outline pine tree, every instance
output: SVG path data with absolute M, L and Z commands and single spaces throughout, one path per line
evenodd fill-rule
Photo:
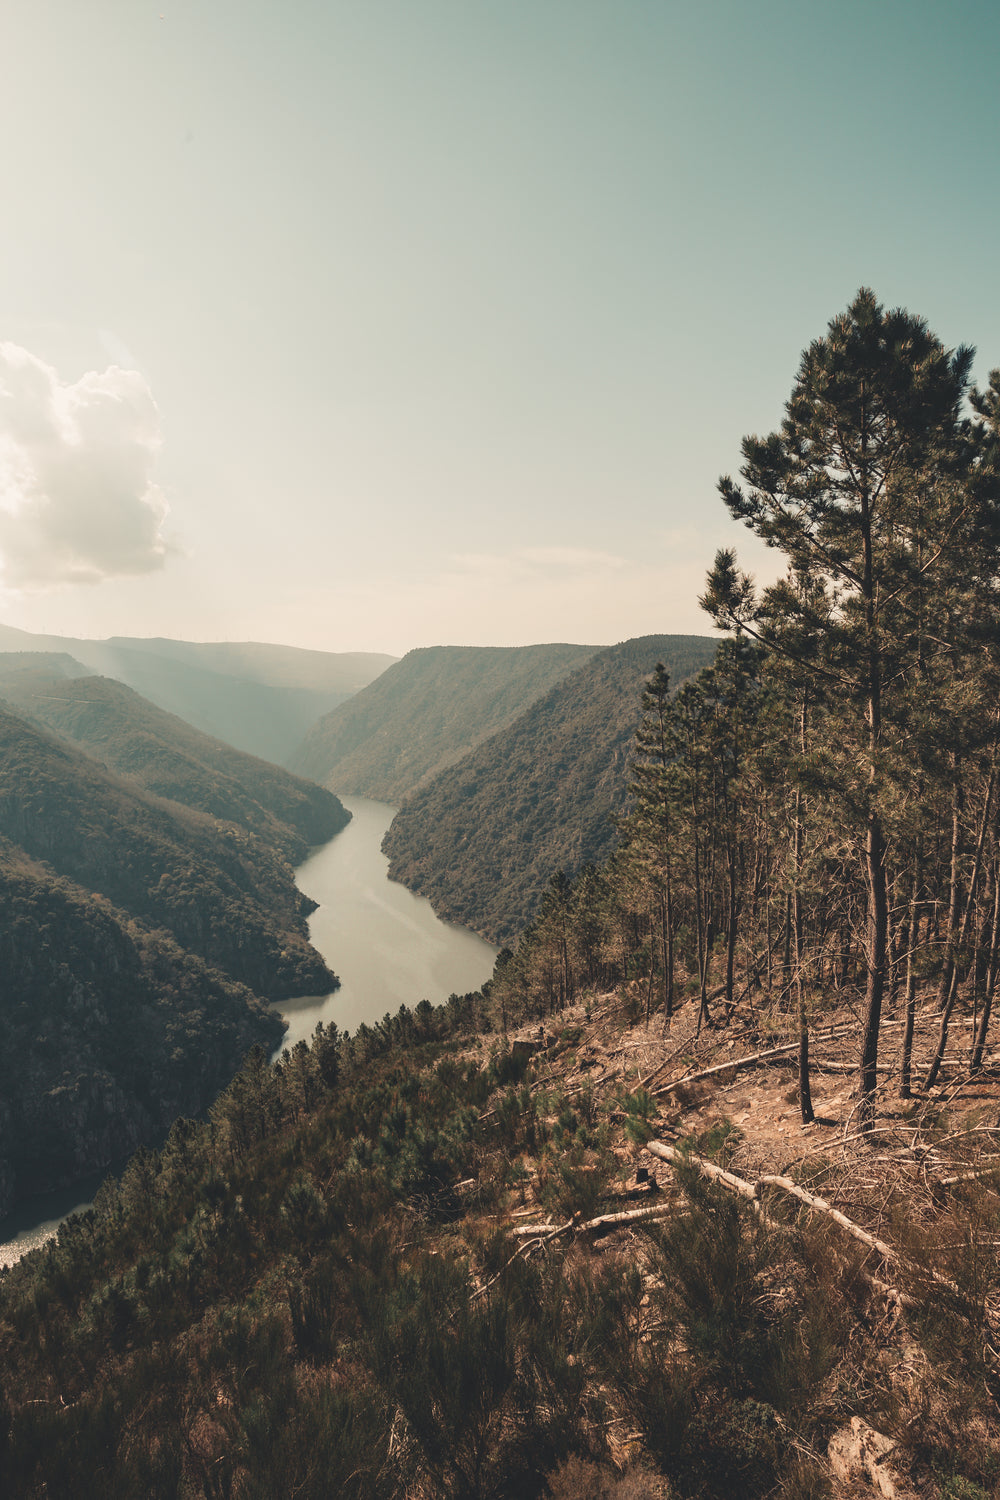
M 902 779 L 914 773 L 901 742 L 907 688 L 926 646 L 928 593 L 963 582 L 966 602 L 954 611 L 956 619 L 975 616 L 969 604 L 995 570 L 998 540 L 994 490 L 979 433 L 960 415 L 973 356 L 969 348 L 948 351 L 921 320 L 901 310 L 885 312 L 870 291 L 862 288 L 852 303 L 804 353 L 780 432 L 743 439 L 743 488 L 727 476 L 719 489 L 730 513 L 787 556 L 792 574 L 821 582 L 824 610 L 780 583 L 759 599 L 730 552 L 718 555 L 703 602 L 720 625 L 745 628 L 806 672 L 835 712 L 842 743 L 855 751 L 841 759 L 841 805 L 859 836 L 867 897 L 865 1026 L 860 1059 L 861 1124 L 871 1129 L 882 1009 L 889 967 L 888 834 Z M 823 649 L 812 661 L 800 654 L 802 626 L 819 630 Z

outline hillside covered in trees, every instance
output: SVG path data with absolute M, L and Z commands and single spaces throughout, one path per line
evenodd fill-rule
M 636 707 L 643 683 L 660 659 L 668 662 L 675 682 L 681 683 L 711 661 L 715 643 L 707 637 L 649 636 L 604 649 L 538 698 L 509 725 L 412 794 L 395 817 L 382 847 L 390 860 L 390 876 L 430 899 L 439 916 L 469 926 L 493 942 L 511 941 L 535 913 L 544 890 L 555 870 L 574 875 L 585 865 L 605 860 L 618 840 L 616 821 L 626 806 Z
M 276 1045 L 283 1025 L 264 1000 L 334 989 L 337 979 L 307 940 L 305 902 L 282 850 L 299 848 L 303 833 L 275 818 L 238 780 L 194 755 L 179 761 L 182 737 L 166 715 L 166 739 L 155 745 L 156 715 L 115 684 L 78 676 L 68 686 L 99 695 L 119 748 L 132 742 L 114 713 L 125 705 L 138 740 L 158 764 L 184 768 L 174 795 L 240 794 L 239 825 L 155 794 L 99 764 L 70 742 L 0 706 L 0 1018 L 3 1118 L 0 1133 L 0 1212 L 19 1196 L 69 1181 L 160 1135 L 179 1112 L 204 1109 L 252 1044 Z M 296 780 L 242 756 L 266 796 L 284 778 L 293 785 L 289 808 L 300 823 L 316 815 L 342 826 L 344 809 L 326 792 L 298 796 Z M 92 714 L 93 698 L 74 708 Z M 276 824 L 274 841 L 259 835 Z
M 280 1040 L 283 1023 L 258 994 L 182 947 L 166 929 L 151 927 L 0 839 L 0 1214 L 23 1197 L 60 1187 L 123 1160 L 141 1144 L 159 1140 L 178 1115 L 201 1113 L 231 1078 L 252 1046 L 275 1047 Z
M 45 861 L 57 873 L 97 893 L 151 925 L 165 928 L 184 946 L 241 982 L 250 983 L 273 999 L 308 991 L 328 977 L 324 965 L 304 937 L 303 905 L 289 864 L 260 840 L 194 810 L 153 797 L 100 766 L 70 744 L 0 708 L 0 833 L 34 859 Z
M 0 655 L 0 695 L 20 714 L 55 731 L 112 770 L 126 776 L 131 784 L 255 833 L 292 863 L 302 862 L 310 846 L 324 842 L 345 826 L 349 816 L 336 798 L 324 788 L 204 734 L 176 716 L 164 712 L 116 679 L 86 675 L 69 657 L 11 653 Z
M 548 644 L 525 647 L 436 647 L 413 650 L 364 689 L 316 723 L 288 763 L 292 769 L 339 792 L 359 794 L 396 805 L 442 769 L 457 762 L 474 747 L 512 721 L 527 706 L 592 655 L 597 648 L 577 645 Z
M 741 476 L 719 484 L 729 510 L 786 555 L 787 575 L 760 591 L 727 550 L 711 566 L 702 603 L 725 635 L 712 661 L 677 689 L 664 660 L 647 669 L 634 705 L 629 800 L 611 856 L 570 878 L 553 869 L 537 912 L 479 993 L 406 1009 L 346 1038 L 323 1028 L 271 1067 L 255 1053 L 201 1125 L 181 1120 L 160 1152 L 144 1154 L 49 1246 L 0 1277 L 0 1483 L 13 1495 L 261 1496 L 569 1500 L 588 1493 L 614 1500 L 843 1500 L 859 1494 L 986 1500 L 1000 1493 L 1000 1060 L 990 1027 L 1000 963 L 1000 596 L 1000 370 L 971 388 L 969 350 L 947 351 L 921 321 L 862 293 L 804 353 L 779 430 L 744 440 Z

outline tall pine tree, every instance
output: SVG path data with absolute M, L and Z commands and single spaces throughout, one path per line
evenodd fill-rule
M 861 1124 L 872 1127 L 880 1026 L 889 968 L 888 848 L 891 823 L 904 779 L 912 774 L 899 733 L 908 680 L 919 667 L 922 614 L 930 587 L 964 578 L 972 589 L 995 573 L 998 543 L 995 497 L 976 430 L 961 416 L 973 354 L 968 347 L 949 352 L 920 319 L 902 310 L 884 311 L 870 290 L 861 289 L 848 309 L 805 351 L 780 431 L 743 440 L 742 486 L 727 477 L 718 486 L 729 511 L 789 559 L 790 573 L 822 583 L 823 610 L 817 613 L 809 591 L 800 593 L 780 583 L 758 598 L 730 552 L 718 555 L 703 603 L 720 625 L 747 629 L 798 666 L 835 712 L 843 742 L 841 804 L 858 837 L 867 896 L 865 1021 L 860 1060 Z M 821 633 L 808 658 L 801 655 L 801 640 Z

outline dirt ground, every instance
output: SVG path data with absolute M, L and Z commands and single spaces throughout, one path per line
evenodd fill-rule
M 537 1078 L 567 1092 L 589 1088 L 598 1104 L 611 1109 L 622 1095 L 645 1089 L 654 1097 L 658 1111 L 649 1121 L 656 1139 L 698 1141 L 729 1123 L 725 1165 L 751 1181 L 765 1173 L 791 1174 L 799 1181 L 836 1179 L 835 1197 L 849 1213 L 853 1202 L 871 1228 L 871 1205 L 882 1187 L 902 1178 L 912 1183 L 913 1198 L 932 1202 L 935 1182 L 963 1171 L 990 1172 L 993 1160 L 1000 1171 L 1000 1057 L 988 1052 L 983 1069 L 973 1078 L 968 1070 L 974 1021 L 970 1015 L 953 1015 L 945 1063 L 933 1089 L 921 1086 L 936 1045 L 940 1019 L 932 996 L 926 996 L 917 1013 L 913 1045 L 911 1099 L 899 1096 L 902 1018 L 889 1015 L 882 1024 L 875 1130 L 864 1138 L 858 1122 L 858 1063 L 861 1035 L 861 1002 L 825 1012 L 810 1034 L 810 1078 L 815 1121 L 804 1126 L 799 1107 L 796 1021 L 793 1014 L 758 1013 L 751 1023 L 697 1027 L 698 1003 L 692 1000 L 678 1009 L 666 1027 L 662 1013 L 626 1026 L 621 998 L 608 994 L 510 1034 L 511 1044 L 531 1047 Z M 752 1063 L 744 1059 L 785 1046 L 790 1049 Z M 632 1147 L 637 1166 L 644 1153 Z

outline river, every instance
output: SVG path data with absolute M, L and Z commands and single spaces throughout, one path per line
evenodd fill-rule
M 390 805 L 358 797 L 340 797 L 353 820 L 335 838 L 314 852 L 295 872 L 299 888 L 321 904 L 309 920 L 310 939 L 341 979 L 341 988 L 329 996 L 301 998 L 277 1005 L 290 1025 L 282 1047 L 310 1037 L 319 1019 L 350 1030 L 425 999 L 438 1004 L 453 994 L 477 990 L 491 974 L 497 950 L 465 928 L 440 921 L 428 901 L 388 878 L 388 861 L 380 846 L 396 809 Z
M 388 860 L 381 852 L 381 842 L 396 810 L 390 805 L 358 797 L 340 798 L 352 815 L 351 822 L 333 839 L 313 852 L 295 872 L 299 888 L 320 904 L 309 920 L 310 939 L 341 979 L 341 987 L 330 995 L 301 997 L 275 1005 L 290 1024 L 281 1048 L 310 1037 L 320 1019 L 349 1031 L 425 999 L 438 1004 L 452 994 L 477 990 L 492 972 L 496 950 L 467 929 L 440 921 L 427 900 L 388 879 Z M 64 1216 L 86 1207 L 101 1179 L 95 1178 L 56 1193 L 25 1201 L 0 1223 L 0 1265 L 9 1264 L 51 1236 Z

